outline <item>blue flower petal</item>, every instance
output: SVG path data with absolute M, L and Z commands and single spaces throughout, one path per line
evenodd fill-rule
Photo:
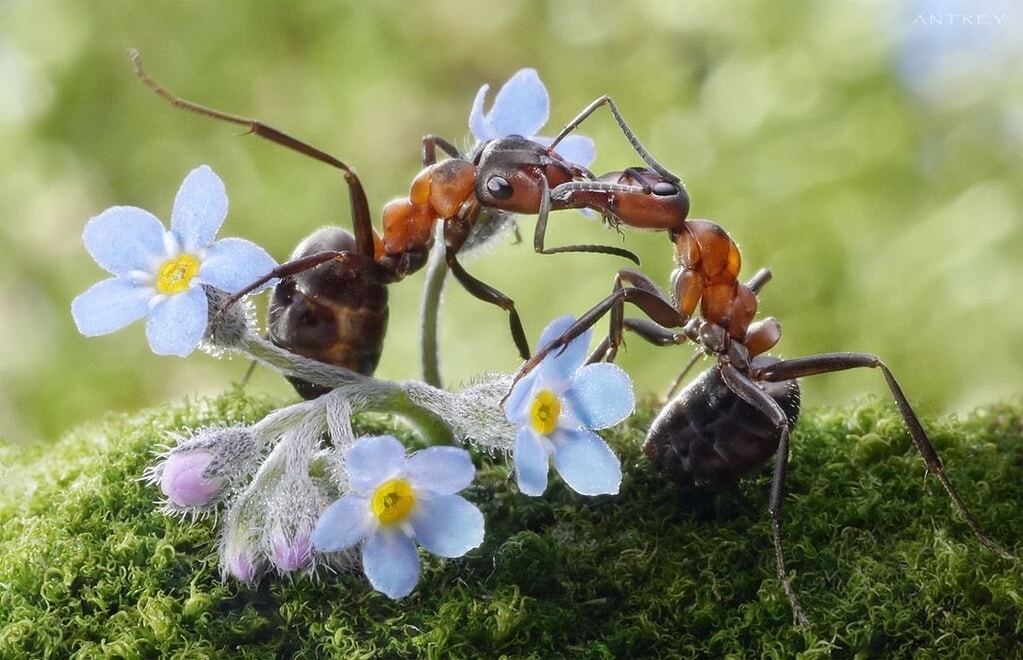
M 206 330 L 208 318 L 208 306 L 206 294 L 202 287 L 194 285 L 182 293 L 167 296 L 151 310 L 147 322 L 146 333 L 151 350 L 157 355 L 174 355 L 185 357 L 195 349 L 201 340 Z
M 527 68 L 517 72 L 499 90 L 488 118 L 491 125 L 499 136 L 517 135 L 528 137 L 538 133 L 549 117 L 549 95 L 535 69 Z
M 321 552 L 336 552 L 346 550 L 365 538 L 373 530 L 373 520 L 370 513 L 367 499 L 350 494 L 346 494 L 327 508 L 320 517 L 311 536 L 314 547 Z
M 574 373 L 586 360 L 592 335 L 592 329 L 588 329 L 566 346 L 551 352 L 538 366 L 536 370 L 543 374 L 542 379 L 552 384 L 567 384 Z M 562 316 L 549 323 L 542 333 L 538 345 L 538 351 L 547 346 L 564 333 L 576 320 L 571 316 Z
M 461 556 L 482 543 L 484 536 L 484 517 L 478 508 L 458 495 L 447 495 L 438 497 L 418 500 L 411 522 L 418 542 L 428 551 L 438 556 L 452 558 Z
M 153 273 L 165 257 L 164 237 L 165 229 L 157 218 L 143 209 L 127 206 L 117 206 L 108 209 L 88 222 L 83 230 L 83 241 L 88 252 L 102 268 L 115 275 L 126 275 L 135 270 Z
M 599 363 L 585 366 L 576 372 L 569 389 L 564 395 L 571 403 L 573 413 L 585 427 L 592 429 L 604 429 L 619 423 L 634 411 L 635 401 L 631 379 L 620 367 L 609 363 Z
M 346 468 L 350 484 L 355 491 L 369 493 L 383 482 L 403 471 L 405 467 L 405 448 L 394 436 L 374 436 L 361 438 L 345 454 Z
M 152 288 L 140 286 L 126 278 L 110 278 L 94 285 L 72 301 L 71 311 L 78 330 L 85 336 L 96 336 L 111 333 L 145 316 L 148 312 L 148 302 L 155 293 Z
M 564 481 L 575 491 L 584 495 L 618 494 L 622 476 L 620 461 L 603 440 L 591 431 L 583 429 L 574 431 L 562 430 L 557 431 L 554 437 L 554 464 Z
M 475 475 L 475 467 L 468 451 L 457 447 L 439 446 L 425 449 L 417 452 L 408 458 L 406 465 L 409 478 L 415 487 L 424 489 L 440 495 L 451 495 L 469 486 Z
M 555 148 L 555 152 L 570 162 L 587 168 L 594 160 L 596 156 L 596 149 L 594 141 L 590 138 L 582 135 L 573 134 L 563 139 Z
M 277 266 L 277 262 L 262 248 L 248 240 L 237 238 L 225 238 L 214 243 L 202 263 L 197 276 L 201 282 L 233 294 L 269 273 Z M 272 280 L 252 293 L 256 293 L 276 283 L 276 280 Z
M 549 456 L 546 447 L 539 437 L 527 426 L 523 426 L 518 430 L 514 450 L 515 473 L 519 490 L 526 495 L 537 496 L 542 495 L 548 484 Z
M 515 383 L 504 404 L 504 409 L 508 420 L 515 424 L 523 423 L 528 417 L 536 389 L 539 368 L 534 370 Z
M 402 598 L 410 593 L 416 586 L 419 576 L 419 558 L 414 541 L 399 530 L 381 528 L 364 544 L 362 552 L 363 569 L 372 586 L 392 599 Z
M 171 228 L 181 242 L 183 251 L 193 253 L 206 249 L 211 243 L 226 218 L 228 203 L 225 187 L 221 179 L 208 166 L 203 165 L 190 172 L 184 180 L 176 196 L 171 216 Z
M 478 142 L 482 142 L 494 139 L 498 137 L 489 120 L 483 113 L 483 105 L 490 85 L 486 85 L 481 86 L 476 95 L 473 102 L 469 119 L 469 126 L 472 133 Z

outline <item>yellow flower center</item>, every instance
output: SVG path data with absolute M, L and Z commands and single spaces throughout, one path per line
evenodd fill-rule
M 182 254 L 176 257 L 166 260 L 159 268 L 156 279 L 155 287 L 158 292 L 164 294 L 176 294 L 185 291 L 199 270 L 199 260 L 194 256 L 187 254 Z
M 542 390 L 536 396 L 532 404 L 530 416 L 534 430 L 541 435 L 548 435 L 556 429 L 561 409 L 561 403 L 555 394 L 548 390 Z
M 374 493 L 371 503 L 372 513 L 383 523 L 394 523 L 399 522 L 406 518 L 415 504 L 415 496 L 409 482 L 403 479 L 392 479 L 380 485 Z

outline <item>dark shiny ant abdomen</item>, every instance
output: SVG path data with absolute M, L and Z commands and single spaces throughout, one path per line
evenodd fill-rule
M 388 294 L 384 279 L 373 259 L 357 253 L 354 235 L 338 227 L 323 227 L 301 242 L 292 255 L 293 259 L 328 251 L 346 252 L 346 260 L 332 260 L 300 273 L 283 279 L 274 288 L 269 307 L 268 329 L 271 341 L 282 348 L 315 360 L 347 368 L 365 375 L 373 375 L 380 358 L 388 320 Z M 308 399 L 315 398 L 327 392 L 328 388 L 293 378 L 288 378 L 299 394 Z
M 726 386 L 716 364 L 698 376 L 663 408 L 651 425 L 642 450 L 654 465 L 682 487 L 701 487 L 735 481 L 761 466 L 776 452 L 779 441 L 778 431 L 764 414 L 743 400 Z M 790 429 L 796 424 L 800 409 L 800 389 L 796 380 L 759 383 L 781 407 L 788 419 Z M 753 366 L 760 367 L 778 361 L 773 358 L 760 357 L 753 361 Z

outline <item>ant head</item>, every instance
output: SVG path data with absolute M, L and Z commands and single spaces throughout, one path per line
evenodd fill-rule
M 475 189 L 477 198 L 483 206 L 511 212 L 529 214 L 538 212 L 542 188 L 541 176 L 545 176 L 551 189 L 582 174 L 581 170 L 571 165 L 555 154 L 549 153 L 545 146 L 519 136 L 509 136 L 488 142 L 476 157 L 477 172 Z

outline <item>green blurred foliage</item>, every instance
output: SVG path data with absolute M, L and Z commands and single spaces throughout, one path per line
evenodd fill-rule
M 141 324 L 107 337 L 90 340 L 77 335 L 68 311 L 70 299 L 103 275 L 80 246 L 80 230 L 89 217 L 116 203 L 140 206 L 166 218 L 183 174 L 205 162 L 226 181 L 232 209 L 222 234 L 250 237 L 282 260 L 305 234 L 324 223 L 350 224 L 341 179 L 327 167 L 251 138 L 235 137 L 236 129 L 170 109 L 132 76 L 124 50 L 138 46 L 154 76 L 180 95 L 226 110 L 260 118 L 343 157 L 358 168 L 375 208 L 403 192 L 418 170 L 419 136 L 432 132 L 462 141 L 472 96 L 483 82 L 495 87 L 523 65 L 538 68 L 552 95 L 551 133 L 602 92 L 613 95 L 645 144 L 670 168 L 682 173 L 693 198 L 693 216 L 719 220 L 743 247 L 747 275 L 763 265 L 775 270 L 760 309 L 782 320 L 786 333 L 778 351 L 788 356 L 841 349 L 877 352 L 887 360 L 924 411 L 963 409 L 1018 393 L 1023 369 L 1023 309 L 1014 290 L 1023 280 L 1020 63 L 1004 57 L 967 61 L 940 94 L 913 93 L 896 74 L 900 39 L 914 31 L 945 28 L 913 25 L 912 12 L 882 3 L 469 2 L 289 3 L 7 3 L 0 6 L 2 216 L 0 274 L 0 437 L 20 442 L 52 437 L 82 419 L 223 389 L 247 368 L 238 360 L 156 358 L 148 353 Z M 555 315 L 582 312 L 606 293 L 620 260 L 598 255 L 536 256 L 526 242 L 501 246 L 468 269 L 516 299 L 532 338 Z M 448 383 L 518 365 L 503 313 L 450 286 L 443 318 L 443 360 Z M 418 376 L 417 318 L 422 274 L 393 287 L 391 324 L 379 375 L 400 380 Z M 660 391 L 688 355 L 688 348 L 657 351 L 634 340 L 621 360 L 643 390 Z M 584 127 L 598 144 L 597 172 L 639 163 L 607 114 L 599 114 Z M 883 387 L 876 373 L 830 376 L 807 385 L 808 402 L 834 402 Z M 550 244 L 621 241 L 614 233 L 569 211 L 553 220 Z M 645 272 L 665 283 L 672 264 L 665 236 L 628 231 L 623 243 L 643 256 Z M 259 373 L 251 387 L 284 396 L 289 387 L 273 373 Z

